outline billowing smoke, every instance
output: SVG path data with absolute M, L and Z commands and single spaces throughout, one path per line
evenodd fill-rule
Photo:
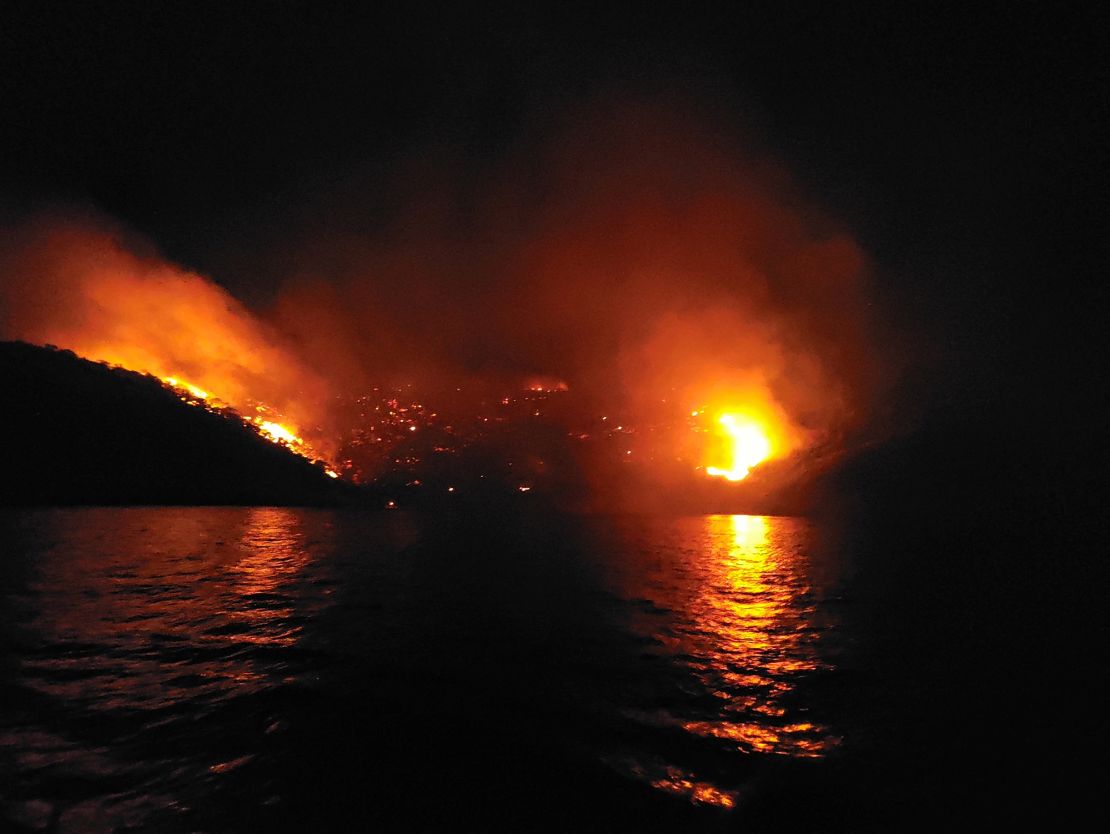
M 790 450 L 835 441 L 865 421 L 883 373 L 871 341 L 867 259 L 848 231 L 807 201 L 780 167 L 752 152 L 689 108 L 603 99 L 544 119 L 492 162 L 439 153 L 408 164 L 392 182 L 354 176 L 345 187 L 310 204 L 300 229 L 270 262 L 288 264 L 276 308 L 277 319 L 309 349 L 317 365 L 342 356 L 338 366 L 374 376 L 481 378 L 550 374 L 566 380 L 579 397 L 648 417 L 662 401 L 681 406 L 755 398 L 785 421 L 784 439 Z
M 102 217 L 70 214 L 43 214 L 5 232 L 0 253 L 0 334 L 3 338 L 55 345 L 85 357 L 166 378 L 174 378 L 252 417 L 260 403 L 268 409 L 267 419 L 286 421 L 326 447 L 325 416 L 327 385 L 280 342 L 280 337 L 213 281 L 164 261 L 141 241 Z
M 808 202 L 782 170 L 688 107 L 616 101 L 610 97 L 537 119 L 512 147 L 474 157 L 453 149 L 415 154 L 386 177 L 355 173 L 341 186 L 320 184 L 298 210 L 285 208 L 267 233 L 254 232 L 255 254 L 236 253 L 236 270 L 264 276 L 271 304 L 252 313 L 214 282 L 140 251 L 111 225 L 66 217 L 41 218 L 10 233 L 3 254 L 3 337 L 58 344 L 82 354 L 210 388 L 237 408 L 255 400 L 270 404 L 306 430 L 327 425 L 326 393 L 353 391 L 366 384 L 411 381 L 427 386 L 549 378 L 567 381 L 584 411 L 621 410 L 646 422 L 664 412 L 708 405 L 753 406 L 775 423 L 780 454 L 801 454 L 837 443 L 866 420 L 884 371 L 871 343 L 866 258 L 847 231 Z M 221 279 L 234 288 L 238 279 L 231 271 Z

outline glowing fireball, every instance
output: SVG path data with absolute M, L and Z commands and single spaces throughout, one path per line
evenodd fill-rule
M 739 481 L 747 477 L 752 468 L 769 457 L 772 450 L 771 443 L 764 429 L 760 424 L 748 417 L 724 413 L 718 420 L 731 459 L 729 467 L 708 466 L 705 471 L 711 476 L 722 477 L 730 481 Z

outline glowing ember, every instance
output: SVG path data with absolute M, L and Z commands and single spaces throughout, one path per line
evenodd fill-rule
M 527 380 L 524 387 L 528 391 L 538 393 L 550 393 L 565 392 L 569 391 L 569 385 L 563 380 L 555 377 L 547 376 L 539 376 Z
M 768 458 L 771 452 L 771 444 L 762 426 L 749 418 L 725 413 L 719 419 L 731 453 L 731 465 L 727 468 L 710 466 L 705 469 L 710 476 L 725 478 L 730 481 L 739 481 L 747 477 L 753 467 Z

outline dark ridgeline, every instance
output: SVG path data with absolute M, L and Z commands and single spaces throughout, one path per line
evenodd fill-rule
M 184 402 L 155 378 L 79 358 L 71 352 L 10 342 L 0 344 L 0 423 L 6 447 L 0 463 L 0 505 L 145 504 L 245 504 L 311 505 L 341 501 L 346 487 L 329 479 L 320 468 L 260 436 L 240 421 Z

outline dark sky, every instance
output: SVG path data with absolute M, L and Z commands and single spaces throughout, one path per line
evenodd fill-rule
M 112 3 L 59 4 L 6 2 L 0 16 L 0 209 L 15 217 L 48 200 L 90 204 L 151 238 L 167 256 L 215 277 L 248 301 L 267 296 L 265 273 L 244 267 L 243 251 L 267 246 L 320 193 L 353 176 L 360 184 L 387 180 L 412 159 L 433 151 L 461 162 L 460 177 L 480 177 L 522 134 L 576 100 L 613 90 L 689 100 L 787 166 L 806 192 L 847 224 L 879 264 L 877 293 L 893 318 L 927 329 L 962 368 L 981 362 L 966 378 L 977 386 L 990 377 L 1007 396 L 1020 380 L 1069 379 L 1068 358 L 1084 350 L 1106 293 L 1095 277 L 1104 244 L 1095 233 L 1106 204 L 1098 183 L 1107 72 L 1098 55 L 1107 37 L 1105 13 L 1086 3 L 1063 11 L 1050 4 L 826 4 L 740 3 L 647 13 L 643 4 L 561 5 L 538 11 L 485 3 L 480 9 L 403 3 L 404 9 L 344 11 L 321 3 Z M 367 197 L 365 223 L 390 212 Z

